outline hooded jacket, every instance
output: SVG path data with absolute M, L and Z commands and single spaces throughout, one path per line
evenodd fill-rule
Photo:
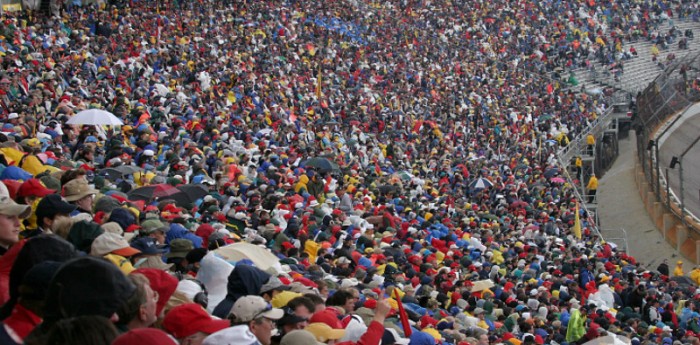
M 270 275 L 259 269 L 253 266 L 242 264 L 238 264 L 230 274 L 228 280 L 226 297 L 217 305 L 212 314 L 220 318 L 225 319 L 230 312 L 235 302 L 240 298 L 247 295 L 259 295 L 261 287 L 269 280 Z

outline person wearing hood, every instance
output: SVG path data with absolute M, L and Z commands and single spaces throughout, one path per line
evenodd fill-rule
M 217 317 L 222 318 L 227 318 L 235 302 L 241 297 L 249 295 L 259 295 L 262 287 L 269 280 L 271 276 L 267 273 L 253 266 L 241 263 L 238 263 L 228 277 L 227 290 L 226 296 L 215 308 L 212 314 Z
M 308 183 L 308 190 L 309 194 L 315 197 L 319 202 L 323 202 L 324 192 L 324 183 L 323 179 L 318 175 L 320 174 L 310 171 L 310 180 Z
M 297 239 L 299 230 L 299 223 L 297 218 L 293 217 L 288 221 L 287 226 L 284 231 L 281 231 L 274 239 L 274 245 L 273 249 L 278 252 L 282 251 L 284 243 L 290 243 Z

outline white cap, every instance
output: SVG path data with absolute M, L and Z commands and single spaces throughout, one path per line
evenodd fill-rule
M 8 115 L 8 119 L 15 119 L 19 118 L 19 117 L 18 113 L 13 112 Z

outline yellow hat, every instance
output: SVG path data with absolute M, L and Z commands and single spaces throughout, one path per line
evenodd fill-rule
M 437 341 L 441 341 L 442 337 L 438 330 L 437 330 L 433 328 L 426 328 L 422 330 L 422 331 L 430 335 Z
M 317 341 L 323 342 L 327 342 L 329 340 L 337 340 L 342 338 L 345 334 L 345 329 L 333 329 L 328 325 L 324 323 L 319 322 L 315 322 L 308 325 L 305 330 L 311 333 L 316 337 Z

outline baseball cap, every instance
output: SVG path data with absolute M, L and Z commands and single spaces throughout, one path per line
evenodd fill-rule
M 148 279 L 151 288 L 158 293 L 158 300 L 156 303 L 156 314 L 160 315 L 170 298 L 177 289 L 178 281 L 174 276 L 163 270 L 152 268 L 140 268 L 133 271 L 132 274 L 136 273 L 144 276 Z
M 325 344 L 317 341 L 315 335 L 305 330 L 295 330 L 290 332 L 283 336 L 280 343 L 282 345 L 296 345 L 301 344 L 317 345 L 321 345 Z
M 209 334 L 215 333 L 230 326 L 229 321 L 213 319 L 199 304 L 191 303 L 186 303 L 171 309 L 165 316 L 163 322 L 163 327 L 168 333 L 172 334 L 175 338 L 180 339 L 190 336 L 198 332 Z
M 141 232 L 145 234 L 150 234 L 158 230 L 165 232 L 166 232 L 170 229 L 164 223 L 157 219 L 147 219 L 141 223 Z
M 337 315 L 331 308 L 326 308 L 313 314 L 309 321 L 311 323 L 323 323 L 335 329 L 342 329 L 344 328 L 337 316 Z
M 143 344 L 158 345 L 178 345 L 168 334 L 161 330 L 153 328 L 136 328 L 124 333 L 115 339 L 110 345 L 139 345 Z
M 208 336 L 203 340 L 202 345 L 217 345 L 226 344 L 249 345 L 260 345 L 260 343 L 254 333 L 253 334 L 248 325 L 237 325 L 239 326 L 229 327 Z
M 62 189 L 62 193 L 65 199 L 70 202 L 79 200 L 89 195 L 93 195 L 98 193 L 98 191 L 90 187 L 86 181 L 82 179 L 74 179 L 65 184 Z
M 278 290 L 288 290 L 292 287 L 284 285 L 279 278 L 272 276 L 271 276 L 266 283 L 261 286 L 260 293 L 261 295 L 271 291 Z
M 324 342 L 324 343 L 330 340 L 337 340 L 342 338 L 345 334 L 345 329 L 335 329 L 331 327 L 324 323 L 311 323 L 304 329 L 314 335 L 317 341 Z
M 192 241 L 185 239 L 175 239 L 170 242 L 170 252 L 165 256 L 168 258 L 185 258 L 187 254 L 194 248 Z
M 40 197 L 44 197 L 50 194 L 55 193 L 55 190 L 49 189 L 44 186 L 41 181 L 35 178 L 31 178 L 22 183 L 19 188 L 17 195 L 19 197 L 33 196 Z
M 22 219 L 27 218 L 31 213 L 31 206 L 27 205 L 21 205 L 16 203 L 13 199 L 8 196 L 2 196 L 0 199 L 0 214 L 8 216 L 17 216 Z
M 131 243 L 131 247 L 132 247 L 140 251 L 142 255 L 159 255 L 164 253 L 165 251 L 159 248 L 157 242 L 154 238 L 146 237 L 135 238 Z
M 284 316 L 283 310 L 277 308 L 273 308 L 270 304 L 265 301 L 265 299 L 259 296 L 248 295 L 241 298 L 236 301 L 231 309 L 231 313 L 234 317 L 236 323 L 246 323 L 262 317 L 274 320 L 278 320 Z
M 410 339 L 401 337 L 395 329 L 388 327 L 386 327 L 384 333 L 382 337 L 381 344 L 396 344 L 401 345 L 408 344 L 410 343 Z
M 14 112 L 12 113 L 10 113 L 7 118 L 8 120 L 15 119 L 19 118 L 19 114 Z
M 104 232 L 93 241 L 91 249 L 91 255 L 96 256 L 103 256 L 110 253 L 126 257 L 141 253 L 138 249 L 130 247 L 127 241 L 121 236 L 117 234 L 109 232 Z

